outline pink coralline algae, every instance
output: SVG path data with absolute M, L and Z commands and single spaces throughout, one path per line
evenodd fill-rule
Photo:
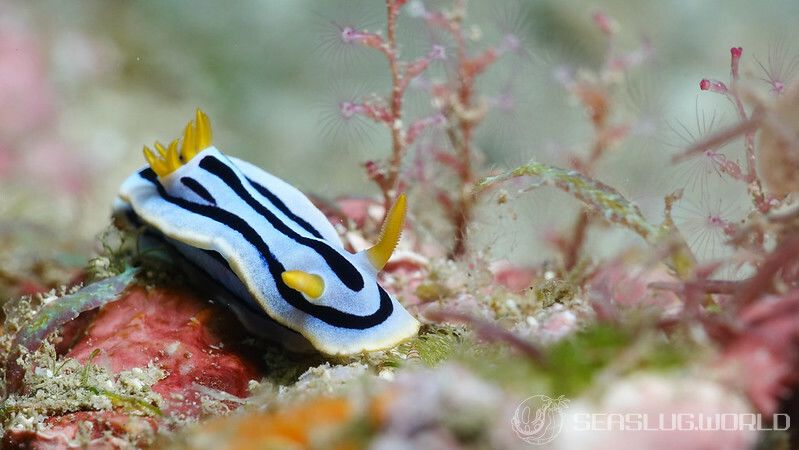
M 248 381 L 260 378 L 254 355 L 246 355 L 238 343 L 244 336 L 235 332 L 242 329 L 223 308 L 182 292 L 159 289 L 148 291 L 139 287 L 120 300 L 104 308 L 87 331 L 86 336 L 66 355 L 85 362 L 97 348 L 101 353 L 93 359 L 94 363 L 106 366 L 114 372 L 145 366 L 152 362 L 166 372 L 167 376 L 153 386 L 153 390 L 162 396 L 166 405 L 163 409 L 166 414 L 175 413 L 195 417 L 201 414 L 200 393 L 197 388 L 202 386 L 238 397 L 246 397 Z
M 198 419 L 213 411 L 233 409 L 247 396 L 249 383 L 262 377 L 257 354 L 242 345 L 245 335 L 233 316 L 223 307 L 193 295 L 169 289 L 134 287 L 115 302 L 106 305 L 99 311 L 81 339 L 67 352 L 66 357 L 103 367 L 114 373 L 151 366 L 159 368 L 165 375 L 151 387 L 161 398 L 159 409 L 162 415 L 140 416 L 123 410 L 81 411 L 45 418 L 42 431 L 9 429 L 4 438 L 6 445 L 39 448 L 64 448 L 78 433 L 77 423 L 91 424 L 89 442 L 100 448 L 114 448 L 124 435 L 126 441 L 150 438 L 161 428 L 169 428 L 177 421 Z

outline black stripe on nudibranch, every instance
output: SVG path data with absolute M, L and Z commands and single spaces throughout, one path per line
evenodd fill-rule
M 214 205 L 216 205 L 216 201 L 207 189 L 203 186 L 196 180 L 190 177 L 181 177 L 180 180 L 182 184 L 191 190 L 196 194 L 205 200 Z
M 268 246 L 257 232 L 240 217 L 216 206 L 199 204 L 169 195 L 159 181 L 153 169 L 148 168 L 140 171 L 140 176 L 154 185 L 162 198 L 173 205 L 215 221 L 238 233 L 257 250 L 262 257 L 281 297 L 292 306 L 334 327 L 353 329 L 367 329 L 383 323 L 393 312 L 393 304 L 387 293 L 377 284 L 377 288 L 380 294 L 379 308 L 374 313 L 364 316 L 350 314 L 329 306 L 314 304 L 305 299 L 299 292 L 287 286 L 282 280 L 281 275 L 286 269 L 271 252 Z
M 269 189 L 249 178 L 246 178 L 252 187 L 260 194 L 268 200 L 280 211 L 287 217 L 293 221 L 299 226 L 318 239 L 323 239 L 323 236 L 309 223 L 295 214 L 286 206 L 284 202 L 273 193 Z
M 358 269 L 343 256 L 324 241 L 306 237 L 301 235 L 283 222 L 273 213 L 254 198 L 242 184 L 241 180 L 231 168 L 215 157 L 206 155 L 200 162 L 200 167 L 219 178 L 229 187 L 244 201 L 259 214 L 263 216 L 276 230 L 298 243 L 314 250 L 323 258 L 330 268 L 347 287 L 356 292 L 364 288 L 364 280 Z

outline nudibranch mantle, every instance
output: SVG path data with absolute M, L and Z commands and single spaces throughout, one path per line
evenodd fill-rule
M 114 214 L 125 216 L 159 233 L 184 256 L 202 269 L 250 307 L 254 315 L 260 310 L 282 325 L 302 334 L 316 349 L 328 354 L 348 354 L 387 348 L 417 334 L 420 323 L 377 283 L 377 275 L 398 241 L 405 209 L 404 195 L 400 197 L 388 216 L 380 242 L 371 249 L 354 254 L 346 250 L 333 226 L 305 195 L 291 185 L 247 162 L 225 155 L 210 143 L 210 122 L 199 109 L 196 121 L 187 126 L 180 155 L 174 140 L 168 149 L 156 143 L 160 159 L 145 146 L 145 154 L 150 164 L 130 176 L 121 186 Z

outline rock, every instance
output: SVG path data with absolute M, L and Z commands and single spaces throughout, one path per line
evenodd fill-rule
M 260 379 L 256 354 L 240 345 L 247 336 L 234 317 L 223 307 L 186 293 L 173 290 L 135 288 L 121 300 L 108 305 L 102 309 L 82 340 L 66 355 L 85 362 L 97 348 L 101 351 L 93 360 L 95 364 L 105 366 L 114 372 L 155 364 L 167 373 L 166 377 L 155 384 L 152 388 L 164 398 L 166 414 L 175 413 L 197 418 L 203 412 L 197 385 L 240 397 L 246 397 L 249 380 Z

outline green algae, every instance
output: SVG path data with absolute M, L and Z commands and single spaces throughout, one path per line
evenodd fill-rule
M 444 361 L 455 358 L 459 355 L 468 354 L 476 349 L 473 337 L 464 327 L 440 324 L 423 324 L 417 336 L 391 349 L 385 351 L 365 353 L 355 358 L 376 369 L 377 373 L 386 368 L 394 369 L 412 365 L 421 365 L 432 367 Z
M 627 199 L 613 187 L 570 169 L 566 169 L 534 161 L 504 173 L 484 178 L 477 183 L 476 188 L 480 190 L 520 177 L 536 177 L 529 187 L 551 186 L 559 189 L 573 196 L 609 222 L 626 228 L 634 232 L 655 248 L 666 247 L 670 249 L 667 264 L 682 278 L 689 277 L 697 260 L 671 219 L 671 210 L 674 202 L 680 199 L 681 193 L 671 194 L 664 199 L 665 211 L 663 223 L 656 225 L 646 220 L 638 205 Z
M 122 409 L 133 415 L 161 416 L 162 398 L 150 388 L 166 374 L 162 370 L 152 365 L 142 368 L 133 368 L 113 375 L 108 369 L 94 364 L 91 360 L 84 364 L 73 358 L 64 358 L 57 355 L 53 344 L 47 341 L 34 352 L 26 352 L 18 357 L 20 366 L 25 368 L 23 382 L 24 390 L 6 395 L 0 410 L 0 423 L 3 429 L 14 428 L 37 430 L 42 426 L 41 421 L 45 417 L 77 411 L 93 411 Z

